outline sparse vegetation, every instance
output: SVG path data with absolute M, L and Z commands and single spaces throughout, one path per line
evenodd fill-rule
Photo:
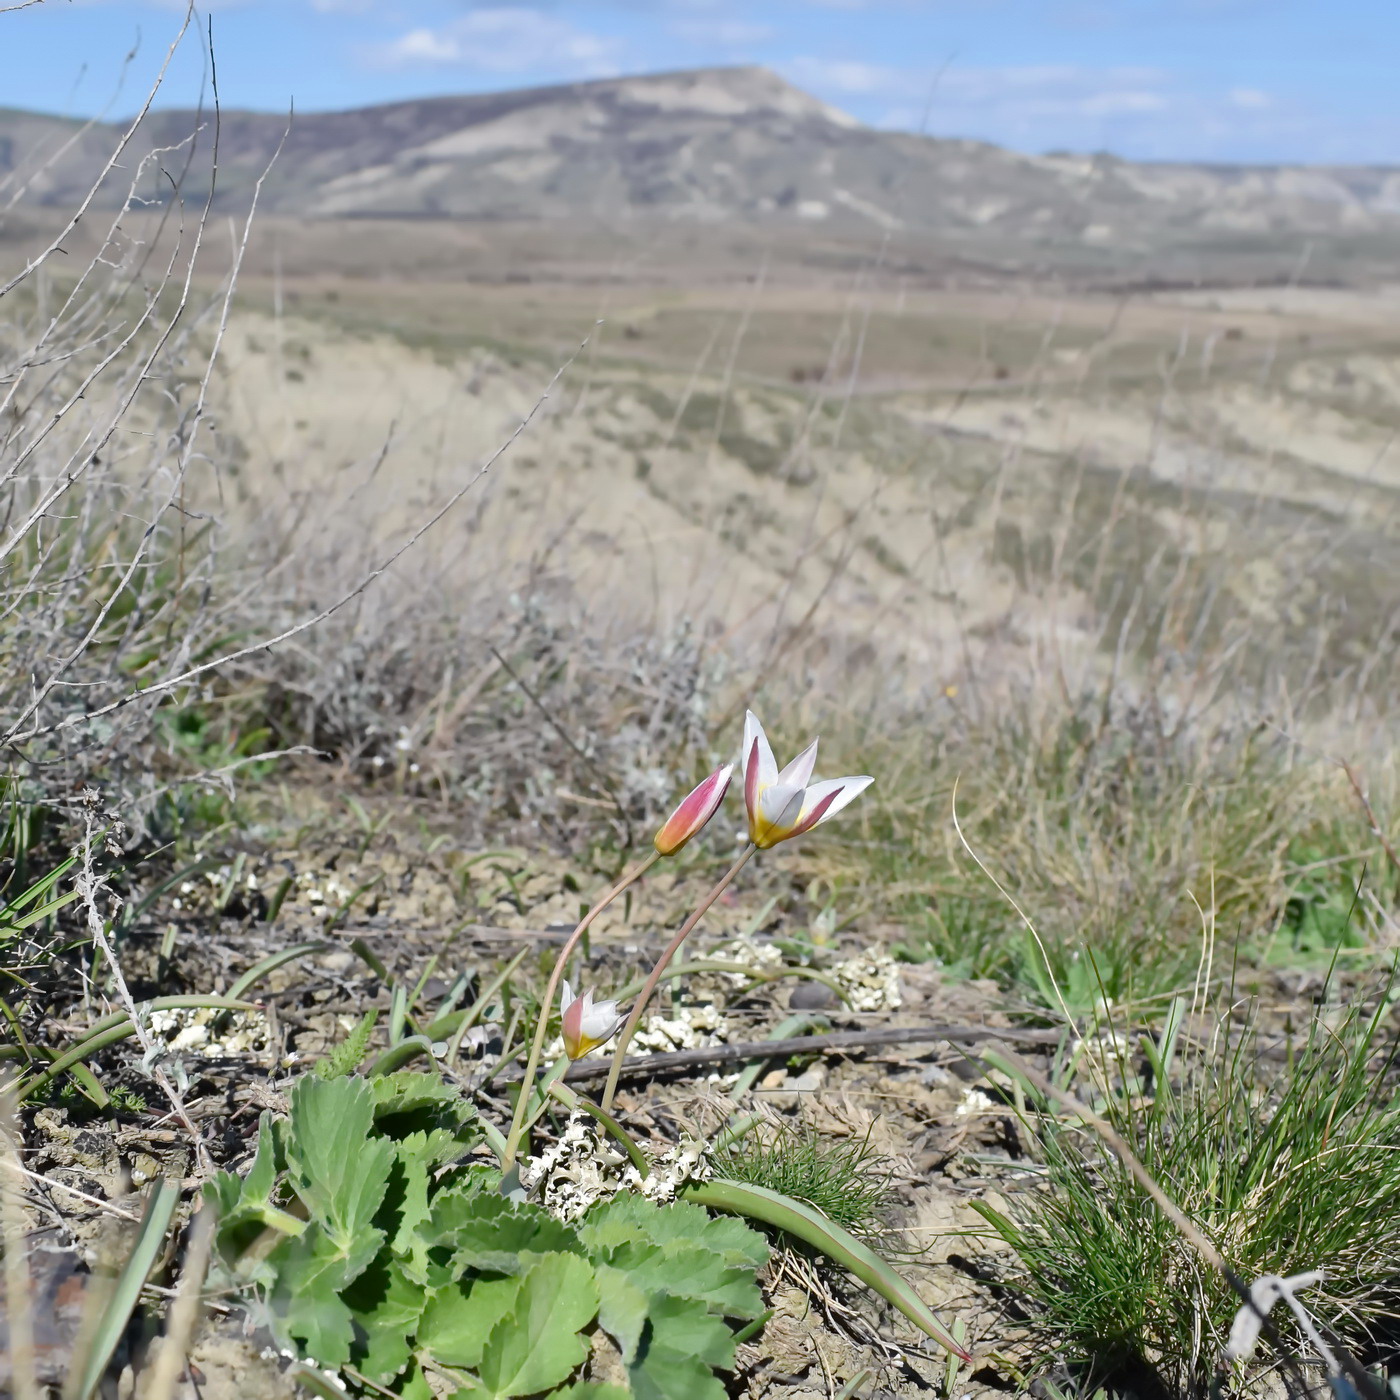
M 1299 1010 L 1277 1027 L 1261 1027 L 1257 1014 L 1186 1018 L 1178 1004 L 1161 1040 L 1137 1044 L 1103 1020 L 1064 1067 L 1065 1078 L 1085 1081 L 1108 1121 L 1132 1145 L 1149 1172 L 1212 1241 L 1241 1278 L 1323 1272 L 1310 1301 L 1353 1350 L 1392 1365 L 1393 1327 L 1400 1303 L 1394 1267 L 1400 1199 L 1400 1099 L 1394 1077 L 1389 982 L 1375 1001 L 1336 1012 Z M 1154 1383 L 1172 1394 L 1206 1395 L 1240 1301 L 1150 1202 L 1132 1176 L 1089 1129 L 1050 1110 L 1038 1117 L 1027 1110 L 1024 1120 L 1044 1176 L 1034 1190 L 1020 1193 L 1007 1213 L 978 1206 L 1022 1261 L 1048 1345 L 1072 1347 L 1068 1361 L 1085 1387 L 1126 1383 L 1139 1393 Z

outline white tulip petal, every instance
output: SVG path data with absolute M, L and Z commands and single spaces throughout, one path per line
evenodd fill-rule
M 810 780 L 815 766 L 819 740 L 814 740 L 809 746 L 786 766 L 777 776 L 777 783 L 781 785 L 800 788 L 806 787 Z
M 576 999 L 569 982 L 566 978 L 562 986 L 561 1011 L 567 1011 L 569 1007 Z
M 797 819 L 795 825 L 804 830 L 820 825 L 836 815 L 873 783 L 873 777 L 863 775 L 819 781 L 806 789 L 801 814 Z M 814 812 L 829 798 L 829 803 L 815 820 L 811 820 Z M 810 820 L 812 826 L 803 825 Z
M 763 820 L 773 825 L 783 826 L 790 823 L 802 809 L 804 789 L 800 785 L 795 787 L 779 783 L 765 789 L 760 793 L 758 801 L 759 813 Z
M 757 785 L 760 790 L 779 780 L 776 760 L 762 725 L 753 711 L 746 711 L 743 756 L 745 776 L 747 787 L 750 766 L 754 758 L 754 746 L 757 741 Z

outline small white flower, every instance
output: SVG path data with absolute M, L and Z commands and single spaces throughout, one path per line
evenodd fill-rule
M 580 1059 L 612 1038 L 620 1028 L 624 1019 L 618 1012 L 618 1005 L 615 999 L 594 1003 L 592 989 L 585 989 L 580 997 L 575 996 L 569 983 L 564 981 L 562 996 L 562 1031 L 566 1055 L 572 1060 Z

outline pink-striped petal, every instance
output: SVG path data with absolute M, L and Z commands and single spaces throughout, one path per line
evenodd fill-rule
M 665 857 L 678 851 L 709 822 L 725 797 L 732 777 L 734 764 L 727 764 L 716 770 L 702 782 L 680 803 L 655 836 L 654 843 L 656 850 Z
M 758 790 L 771 784 L 779 778 L 776 760 L 762 725 L 753 711 L 746 711 L 743 749 L 745 768 L 746 794 L 750 782 L 756 783 Z
M 873 783 L 873 777 L 862 775 L 822 781 L 807 787 L 801 812 L 795 822 L 792 836 L 803 834 L 833 817 Z

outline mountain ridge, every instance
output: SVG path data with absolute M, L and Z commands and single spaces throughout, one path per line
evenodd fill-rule
M 226 109 L 219 114 L 218 202 L 245 203 L 260 177 L 265 211 L 308 219 L 396 218 L 623 225 L 655 220 L 689 225 L 770 224 L 865 236 L 944 240 L 998 252 L 1054 249 L 1062 261 L 1141 260 L 1163 245 L 1190 248 L 1319 238 L 1387 250 L 1400 230 L 1400 167 L 1134 162 L 1103 153 L 1027 155 L 966 138 L 915 135 L 870 128 L 760 67 L 694 69 L 485 93 L 434 97 L 292 116 Z M 82 198 L 122 128 L 0 109 L 0 184 L 34 205 L 64 205 Z M 139 184 L 143 198 L 168 199 L 170 180 L 155 167 L 179 168 L 186 142 L 196 141 L 190 179 L 207 179 L 214 126 L 212 114 L 162 109 L 149 114 L 133 147 L 149 166 Z M 126 192 L 113 180 L 103 197 L 110 205 Z

